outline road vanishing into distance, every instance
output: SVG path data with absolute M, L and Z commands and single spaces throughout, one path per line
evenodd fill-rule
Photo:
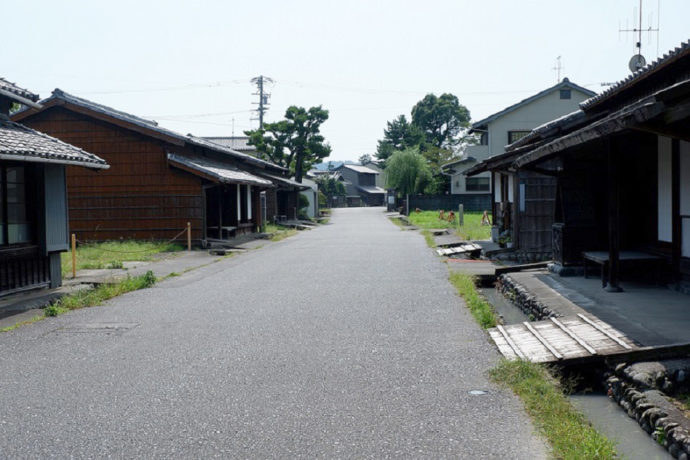
M 0 335 L 0 458 L 72 457 L 165 458 L 545 458 L 548 453 L 514 394 L 491 383 L 486 373 L 498 362 L 498 355 L 447 280 L 447 270 L 417 232 L 401 231 L 385 217 L 382 208 L 335 209 L 331 223 L 282 241 L 161 282 L 154 287 L 112 299 L 103 306 L 79 310 Z M 486 390 L 488 395 L 471 395 L 471 390 Z

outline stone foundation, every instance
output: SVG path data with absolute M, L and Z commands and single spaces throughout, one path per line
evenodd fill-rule
M 553 317 L 560 317 L 562 315 L 552 310 L 546 305 L 541 302 L 538 297 L 534 296 L 518 283 L 513 280 L 509 274 L 503 274 L 498 277 L 496 283 L 496 288 L 517 307 L 530 317 L 530 321 L 546 319 Z
M 690 456 L 690 420 L 677 405 L 664 394 L 661 389 L 672 394 L 689 389 L 690 371 L 690 360 L 671 360 L 656 362 L 641 362 L 630 365 L 623 363 L 610 370 L 605 378 L 609 397 L 613 398 L 627 413 L 631 418 L 635 418 L 645 432 L 650 434 L 655 441 L 666 448 L 675 459 L 688 460 Z

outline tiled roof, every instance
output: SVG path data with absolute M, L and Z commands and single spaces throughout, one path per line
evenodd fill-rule
M 0 158 L 13 160 L 77 165 L 105 170 L 108 166 L 104 160 L 81 149 L 39 132 L 17 123 L 7 120 L 0 120 Z
M 640 81 L 681 59 L 690 55 L 690 39 L 677 47 L 660 58 L 653 61 L 639 70 L 631 74 L 624 79 L 618 82 L 601 93 L 581 103 L 580 107 L 585 110 L 589 109 L 593 106 L 618 94 Z
M 241 159 L 248 163 L 263 167 L 267 167 L 280 170 L 286 171 L 288 170 L 273 163 L 260 159 L 248 154 L 240 152 L 208 140 L 204 138 L 198 137 L 188 134 L 186 140 L 190 143 L 202 147 L 208 148 L 212 150 L 226 154 L 236 158 Z
M 386 192 L 383 188 L 376 186 L 357 186 L 357 189 L 364 192 L 368 194 L 385 194 Z
M 257 176 L 231 167 L 226 164 L 198 157 L 187 157 L 169 153 L 167 156 L 168 160 L 174 164 L 185 167 L 185 169 L 200 173 L 223 183 L 238 184 L 245 184 L 266 187 L 270 187 L 274 184 L 269 180 Z
M 63 101 L 89 110 L 136 126 L 173 139 L 181 143 L 186 143 L 209 149 L 258 166 L 271 168 L 282 171 L 286 171 L 286 169 L 272 163 L 265 161 L 244 153 L 238 152 L 232 149 L 190 134 L 186 136 L 176 132 L 160 127 L 156 121 L 146 119 L 97 103 L 75 96 L 59 89 L 55 89 L 50 98 L 41 101 L 42 104 L 47 106 L 51 101 L 56 100 Z
M 359 173 L 368 174 L 378 174 L 380 173 L 376 171 L 365 166 L 357 165 L 345 164 L 341 166 L 344 168 L 350 169 Z
M 261 172 L 260 175 L 269 179 L 276 185 L 295 189 L 293 188 L 304 190 L 310 188 L 310 187 L 301 183 L 296 182 L 295 180 L 280 176 L 277 176 L 272 174 L 268 174 Z
M 33 93 L 25 89 L 19 87 L 15 84 L 4 79 L 5 78 L 0 77 L 0 91 L 13 94 L 22 98 L 27 99 L 34 102 L 38 101 L 39 95 Z
M 205 139 L 223 146 L 228 147 L 235 150 L 242 151 L 256 151 L 256 146 L 248 144 L 249 136 L 233 136 L 235 137 L 228 136 L 224 137 L 220 136 L 215 137 L 203 137 Z

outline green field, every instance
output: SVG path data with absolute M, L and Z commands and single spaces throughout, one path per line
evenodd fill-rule
M 456 214 L 454 222 L 439 219 L 439 211 L 422 211 L 420 212 L 410 212 L 409 219 L 412 224 L 423 229 L 454 228 L 459 236 L 465 239 L 472 240 L 482 240 L 489 239 L 491 234 L 491 226 L 481 226 L 481 212 L 464 212 L 464 225 L 459 227 L 458 224 L 458 217 Z

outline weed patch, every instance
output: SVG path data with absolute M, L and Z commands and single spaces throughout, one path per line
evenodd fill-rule
M 412 225 L 425 229 L 433 229 L 450 228 L 455 229 L 456 233 L 462 238 L 468 240 L 482 240 L 489 239 L 491 235 L 491 226 L 481 225 L 482 212 L 464 212 L 463 225 L 459 227 L 459 217 L 456 215 L 453 221 L 443 220 L 439 219 L 439 211 L 422 211 L 420 212 L 411 212 L 408 217 Z
M 477 322 L 485 329 L 493 327 L 497 325 L 497 319 L 492 307 L 477 291 L 473 277 L 462 273 L 455 272 L 450 274 L 449 279 L 456 289 L 458 294 L 464 299 L 471 313 Z
M 616 459 L 615 445 L 591 426 L 580 412 L 574 409 L 566 398 L 559 382 L 548 371 L 544 366 L 524 361 L 511 361 L 503 360 L 497 367 L 490 371 L 490 376 L 495 382 L 509 387 L 521 398 L 528 413 L 540 431 L 552 445 L 554 458 L 565 459 Z
M 176 244 L 129 240 L 127 241 L 118 241 L 97 243 L 81 244 L 77 247 L 77 270 L 84 269 L 123 268 L 123 262 L 130 261 L 151 261 L 156 254 L 167 252 L 175 252 L 185 249 L 180 245 Z M 71 252 L 66 252 L 61 254 L 61 267 L 63 276 L 72 271 L 72 259 Z
M 433 236 L 429 230 L 422 230 L 421 233 L 424 237 L 427 245 L 428 247 L 433 248 L 436 246 L 435 240 L 434 240 Z
M 152 271 L 148 271 L 145 275 L 134 277 L 130 277 L 118 283 L 110 284 L 103 284 L 92 290 L 83 290 L 64 297 L 44 309 L 44 316 L 48 317 L 57 316 L 68 311 L 98 305 L 111 298 L 133 291 L 150 287 L 154 285 L 156 281 L 155 276 Z

